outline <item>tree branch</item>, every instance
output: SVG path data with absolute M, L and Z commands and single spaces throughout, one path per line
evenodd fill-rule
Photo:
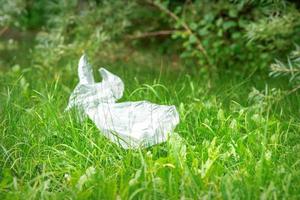
M 155 2 L 156 1 L 151 0 L 147 0 L 145 1 L 151 5 L 152 5 L 160 10 L 169 16 L 174 20 L 177 22 L 179 22 L 181 25 L 186 31 L 189 35 L 193 35 L 196 37 L 197 49 L 202 53 L 206 60 L 209 66 L 212 67 L 210 60 L 208 56 L 207 52 L 203 46 L 202 42 L 201 41 L 197 35 L 193 33 L 192 29 L 190 28 L 186 22 L 181 19 L 174 13 L 160 4 Z
M 130 39 L 140 39 L 150 37 L 162 36 L 166 35 L 170 35 L 176 31 L 177 30 L 160 30 L 162 31 L 148 32 L 147 32 L 135 35 L 131 35 L 125 36 L 125 38 Z
M 5 27 L 0 30 L 0 36 L 5 33 L 8 29 L 8 26 Z

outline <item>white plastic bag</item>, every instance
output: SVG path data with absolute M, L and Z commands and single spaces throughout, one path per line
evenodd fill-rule
M 77 107 L 94 122 L 99 130 L 108 138 L 113 142 L 124 148 L 131 148 L 146 147 L 166 141 L 169 135 L 174 129 L 179 122 L 179 116 L 175 107 L 175 106 L 158 105 L 145 101 L 132 102 L 116 103 L 116 101 L 122 97 L 124 89 L 124 84 L 119 77 L 102 68 L 99 71 L 103 79 L 102 82 L 95 83 L 92 69 L 87 60 L 84 54 L 80 59 L 78 67 L 78 72 L 80 81 L 70 96 L 69 103 L 66 109 L 67 110 L 73 107 Z

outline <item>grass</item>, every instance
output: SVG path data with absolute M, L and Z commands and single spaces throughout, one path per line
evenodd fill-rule
M 115 62 L 107 61 L 108 69 L 122 78 L 125 83 L 125 94 L 121 101 L 147 100 L 160 104 L 175 104 L 180 114 L 180 123 L 176 129 L 176 133 L 165 143 L 145 149 L 133 150 L 123 150 L 107 140 L 89 119 L 80 123 L 75 113 L 64 113 L 70 93 L 77 84 L 76 59 L 55 67 L 34 65 L 26 67 L 15 67 L 0 71 L 0 199 L 204 199 L 300 199 L 300 117 L 300 97 L 297 93 L 284 97 L 278 88 L 284 87 L 284 81 L 267 80 L 264 76 L 257 73 L 251 75 L 233 74 L 225 71 L 212 81 L 212 89 L 207 88 L 207 75 L 192 68 L 184 70 L 172 69 L 171 65 L 162 63 L 156 68 L 148 67 L 159 64 L 154 62 Z M 94 62 L 99 66 L 100 61 L 95 58 Z

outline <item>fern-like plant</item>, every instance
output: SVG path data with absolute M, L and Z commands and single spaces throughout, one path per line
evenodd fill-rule
M 285 63 L 279 60 L 276 60 L 276 62 L 272 64 L 270 68 L 271 68 L 270 76 L 272 77 L 276 77 L 283 76 L 289 77 L 289 82 L 293 85 L 293 89 L 289 92 L 294 92 L 299 89 L 300 89 L 300 46 L 297 45 L 295 50 L 291 52 L 287 59 L 287 62 Z

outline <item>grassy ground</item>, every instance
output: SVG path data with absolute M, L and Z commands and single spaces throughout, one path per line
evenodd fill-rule
M 94 64 L 109 64 L 108 69 L 122 78 L 125 82 L 125 94 L 121 101 L 147 100 L 161 104 L 175 104 L 180 114 L 180 122 L 173 137 L 166 143 L 145 149 L 135 150 L 122 150 L 102 136 L 90 120 L 80 122 L 74 113 L 63 112 L 70 94 L 77 82 L 76 60 L 64 63 L 59 67 L 50 66 L 46 67 L 34 66 L 21 67 L 15 66 L 0 72 L 0 199 L 122 199 L 258 199 L 300 199 L 300 112 L 300 96 L 295 93 L 284 98 L 279 89 L 285 82 L 272 81 L 261 75 L 250 73 L 246 75 L 223 72 L 211 82 L 212 88 L 208 89 L 208 81 L 206 75 L 193 68 L 185 70 L 173 69 L 171 64 L 164 62 L 139 62 L 132 60 L 125 62 L 111 62 L 94 58 Z

